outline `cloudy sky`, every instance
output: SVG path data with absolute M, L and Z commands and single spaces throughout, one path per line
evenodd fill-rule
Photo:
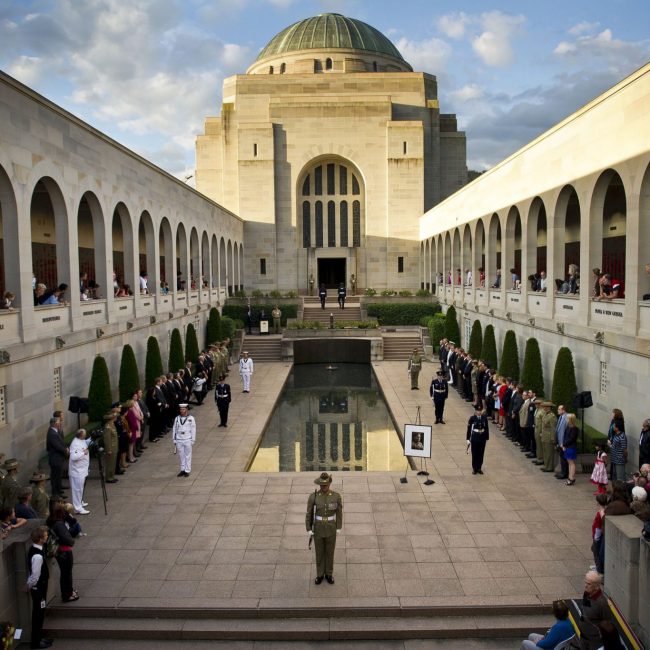
M 194 137 L 201 132 L 204 116 L 219 114 L 222 81 L 228 75 L 244 72 L 272 36 L 293 22 L 328 10 L 363 20 L 388 35 L 412 67 L 438 76 L 441 111 L 458 113 L 459 125 L 468 136 L 468 167 L 485 170 L 650 60 L 650 2 L 646 0 L 549 0 L 545 2 L 416 0 L 149 0 L 0 0 L 0 68 L 128 147 L 181 178 L 194 172 Z

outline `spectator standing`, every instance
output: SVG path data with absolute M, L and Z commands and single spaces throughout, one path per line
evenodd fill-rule
M 612 468 L 612 480 L 625 480 L 625 466 L 628 457 L 627 440 L 625 432 L 623 428 L 619 422 L 615 422 L 614 426 L 612 439 L 608 441 L 610 448 L 610 456 Z
M 48 537 L 47 527 L 41 526 L 34 529 L 31 533 L 32 544 L 27 555 L 27 570 L 28 576 L 26 586 L 30 593 L 32 604 L 31 635 L 31 648 L 46 648 L 52 646 L 52 640 L 44 639 L 42 635 L 49 579 L 49 569 L 44 553 L 44 546 Z
M 650 419 L 646 419 L 643 423 L 639 438 L 639 469 L 642 465 L 650 463 Z
M 52 509 L 52 513 L 48 519 L 47 524 L 58 540 L 59 546 L 56 558 L 60 571 L 60 581 L 61 597 L 64 602 L 70 602 L 78 600 L 79 596 L 73 588 L 73 580 L 72 576 L 73 566 L 73 547 L 75 542 L 65 522 L 66 514 L 64 506 L 60 503 L 55 503 Z
M 65 444 L 63 436 L 61 419 L 57 417 L 50 418 L 50 425 L 46 435 L 46 446 L 50 468 L 50 475 L 52 495 L 60 496 L 66 498 L 63 493 L 62 484 L 62 472 L 65 461 L 69 455 L 69 451 Z
M 559 405 L 557 410 L 558 416 L 556 427 L 556 449 L 558 450 L 560 463 L 560 473 L 555 475 L 557 479 L 568 480 L 568 464 L 564 454 L 564 438 L 567 426 L 567 413 L 564 405 Z
M 596 461 L 591 476 L 591 482 L 598 486 L 597 494 L 605 494 L 608 482 L 607 467 L 608 458 L 606 442 L 599 442 L 597 445 L 597 452 Z
M 604 539 L 603 535 L 604 527 L 605 510 L 608 500 L 608 496 L 603 493 L 596 495 L 596 501 L 598 505 L 598 509 L 592 523 L 592 543 L 591 548 L 594 560 L 594 564 L 598 573 L 602 574 L 604 570 L 603 562 L 604 554 L 601 547 L 604 543 Z
M 148 294 L 148 275 L 146 270 L 142 270 L 140 274 L 139 281 L 140 294 Z
M 577 455 L 577 451 L 578 429 L 576 425 L 576 417 L 574 413 L 570 413 L 565 416 L 567 424 L 564 435 L 564 440 L 562 450 L 563 456 L 568 466 L 568 477 L 566 483 L 567 487 L 575 484 L 576 463 Z
M 39 518 L 39 515 L 31 505 L 32 495 L 32 487 L 25 487 L 20 490 L 18 497 L 18 504 L 15 509 L 16 518 L 35 519 Z

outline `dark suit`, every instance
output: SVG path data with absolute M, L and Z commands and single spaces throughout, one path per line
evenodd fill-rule
M 433 401 L 436 419 L 434 423 L 442 423 L 443 419 L 445 402 L 448 397 L 448 382 L 443 378 L 435 378 L 430 385 L 430 395 Z
M 217 383 L 214 396 L 216 405 L 220 415 L 220 426 L 226 426 L 228 418 L 229 405 L 231 401 L 231 389 L 229 384 L 225 383 Z
M 46 435 L 46 446 L 50 468 L 50 477 L 51 481 L 52 495 L 62 495 L 63 491 L 61 482 L 63 466 L 66 460 L 67 454 L 67 448 L 64 441 L 62 433 L 57 428 L 50 426 Z
M 472 468 L 474 473 L 481 472 L 482 468 L 486 443 L 489 438 L 489 430 L 487 417 L 484 415 L 474 415 L 469 419 L 466 436 L 466 440 L 470 443 L 472 459 Z

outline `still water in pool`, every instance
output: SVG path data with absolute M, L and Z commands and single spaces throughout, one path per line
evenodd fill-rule
M 352 471 L 401 471 L 406 465 L 402 445 L 379 389 L 371 364 L 332 363 L 295 365 L 279 398 L 249 470 L 253 472 Z

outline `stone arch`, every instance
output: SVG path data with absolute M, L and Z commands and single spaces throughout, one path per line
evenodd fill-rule
M 139 274 L 148 273 L 148 289 L 149 293 L 157 293 L 158 287 L 155 286 L 158 281 L 156 270 L 155 255 L 155 231 L 152 217 L 148 211 L 144 209 L 140 216 L 138 224 L 138 241 L 137 245 Z
M 210 250 L 211 258 L 211 287 L 219 289 L 219 245 L 216 234 L 212 234 Z
M 106 240 L 104 216 L 100 203 L 96 195 L 92 191 L 87 191 L 82 195 L 77 212 L 78 255 L 79 275 L 80 273 L 79 284 L 85 297 L 89 299 L 107 295 L 107 291 L 111 291 L 112 287 L 103 287 L 106 276 Z M 79 297 L 79 292 L 71 292 L 71 296 L 76 301 Z M 94 290 L 93 285 L 100 285 L 98 289 Z
M 445 270 L 444 259 L 443 238 L 442 234 L 438 234 L 436 238 L 436 284 L 440 286 L 444 287 L 445 281 Z
M 159 229 L 159 241 L 160 271 L 161 285 L 166 293 L 176 290 L 174 262 L 174 241 L 170 222 L 167 217 L 163 217 Z
M 532 202 L 528 214 L 527 222 L 526 245 L 526 267 L 522 269 L 522 283 L 527 281 L 527 279 L 530 275 L 543 272 L 548 275 L 547 263 L 548 245 L 547 239 L 548 227 L 546 210 L 544 202 L 540 197 L 536 196 Z
M 470 286 L 474 285 L 472 254 L 472 238 L 470 224 L 465 224 L 463 232 L 463 258 L 461 268 L 463 274 L 462 278 L 463 284 Z M 472 274 L 468 279 L 468 271 Z
M 243 266 L 244 262 L 243 251 L 243 243 L 239 243 L 239 278 L 240 290 L 244 290 L 244 273 Z
M 552 280 L 561 280 L 567 276 L 569 265 L 576 264 L 581 274 L 582 268 L 580 251 L 581 229 L 581 208 L 578 195 L 573 185 L 565 185 L 560 192 L 555 209 L 554 227 L 556 235 L 554 243 L 553 268 Z
M 225 241 L 222 236 L 219 243 L 219 286 L 220 290 L 227 291 L 227 286 L 226 282 L 227 276 L 227 265 L 226 248 Z
M 233 267 L 233 256 L 232 243 L 230 238 L 227 243 L 227 251 L 226 280 L 228 296 L 232 297 L 233 295 L 234 272 Z
M 642 179 L 640 191 L 639 218 L 638 263 L 637 267 L 639 290 L 638 297 L 648 301 L 650 292 L 650 254 L 650 164 L 648 164 Z
M 201 238 L 201 260 L 200 277 L 201 279 L 199 287 L 201 289 L 210 289 L 212 285 L 211 278 L 210 249 L 210 245 L 208 235 L 206 231 L 204 231 Z
M 443 273 L 445 286 L 451 286 L 453 282 L 452 259 L 452 253 L 451 236 L 449 231 L 445 232 L 444 245 L 444 266 Z
M 459 228 L 455 228 L 453 232 L 452 249 L 452 261 L 451 265 L 452 279 L 452 283 L 455 287 L 462 283 L 461 254 L 461 240 Z
M 233 244 L 233 284 L 235 292 L 239 290 L 240 278 L 239 255 L 239 249 L 238 245 L 235 241 Z
M 116 275 L 118 283 L 126 288 L 127 284 L 130 291 L 137 291 L 139 280 L 134 267 L 133 242 L 133 234 L 131 216 L 124 202 L 118 202 L 113 211 L 111 228 L 112 236 L 112 257 L 113 271 Z
M 486 250 L 485 229 L 484 224 L 482 219 L 479 219 L 476 224 L 474 236 L 474 267 L 475 271 L 474 286 L 478 288 L 485 288 L 485 258 Z
M 188 245 L 186 231 L 183 223 L 179 223 L 176 230 L 176 271 L 175 286 L 177 291 L 186 291 L 190 289 L 190 284 L 189 279 L 190 275 L 188 259 Z
M 590 209 L 590 248 L 591 266 L 600 268 L 602 272 L 611 274 L 612 278 L 622 282 L 619 298 L 624 296 L 626 239 L 626 224 L 627 204 L 626 193 L 623 181 L 618 172 L 613 169 L 607 169 L 599 176 L 594 188 Z
M 76 278 L 71 281 L 70 274 L 70 260 L 68 216 L 64 198 L 59 186 L 50 176 L 45 176 L 36 181 L 31 198 L 30 209 L 32 253 L 32 268 L 38 283 L 45 284 L 48 290 L 53 288 L 62 283 L 75 285 Z
M 521 280 L 522 272 L 522 229 L 521 218 L 519 210 L 516 206 L 512 206 L 509 211 L 506 221 L 506 244 L 505 249 L 507 257 L 505 266 L 508 268 L 502 270 L 503 276 L 507 271 L 508 275 L 514 272 Z M 506 288 L 510 289 L 515 288 L 513 281 L 509 281 Z
M 493 285 L 497 276 L 497 272 L 502 275 L 502 236 L 500 219 L 497 213 L 493 213 L 490 219 L 488 235 L 488 241 L 489 255 L 487 260 L 486 273 L 486 283 L 489 287 Z M 505 286 L 501 277 L 501 286 Z
M 16 198 L 10 179 L 4 168 L 0 165 L 0 296 L 3 296 L 6 291 L 10 291 L 16 295 L 15 305 L 20 306 L 24 301 L 27 305 L 30 301 L 26 296 L 23 300 L 20 279 L 19 247 L 18 236 L 18 216 Z
M 198 232 L 195 226 L 190 229 L 190 249 L 189 272 L 189 289 L 194 290 L 198 290 L 201 285 L 201 269 L 200 252 Z

